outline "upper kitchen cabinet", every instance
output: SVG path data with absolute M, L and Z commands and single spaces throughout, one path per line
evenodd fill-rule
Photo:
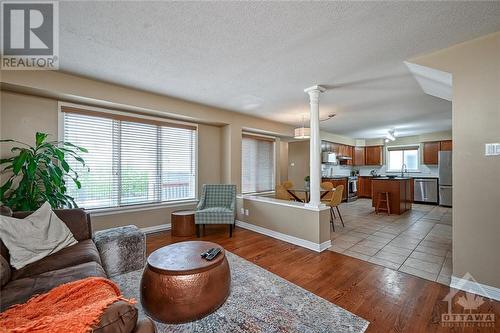
M 338 149 L 338 154 L 340 158 L 341 163 L 349 165 L 352 165 L 353 149 L 353 148 L 354 147 L 350 146 L 339 144 Z
M 423 146 L 423 164 L 434 165 L 438 164 L 438 153 L 440 149 L 440 142 L 425 142 Z
M 383 163 L 383 146 L 367 146 L 369 147 L 365 147 L 365 165 L 382 165 Z
M 444 140 L 446 141 L 427 142 L 423 144 L 423 164 L 436 165 L 438 164 L 438 159 L 439 151 L 452 151 L 452 140 Z
M 365 147 L 353 147 L 353 165 L 357 166 L 361 166 L 365 165 Z
M 447 140 L 445 141 L 441 141 L 440 144 L 440 150 L 443 151 L 452 151 L 452 140 Z

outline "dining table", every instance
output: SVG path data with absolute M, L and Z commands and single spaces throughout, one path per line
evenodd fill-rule
M 294 188 L 296 187 L 287 189 L 287 191 L 294 199 L 295 200 L 301 202 L 309 202 L 310 189 L 308 188 Z M 320 199 L 322 199 L 331 191 L 335 191 L 335 187 L 331 190 L 325 190 L 321 189 L 320 191 L 321 195 L 320 194 Z M 304 198 L 300 198 L 297 194 L 299 193 L 303 193 L 304 194 Z

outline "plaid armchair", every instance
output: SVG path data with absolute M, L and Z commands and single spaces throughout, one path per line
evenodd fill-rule
M 235 223 L 236 209 L 236 185 L 214 184 L 205 184 L 203 187 L 201 197 L 195 211 L 195 221 L 198 238 L 200 235 L 200 225 L 211 224 L 228 224 L 230 237 L 232 236 L 232 229 Z

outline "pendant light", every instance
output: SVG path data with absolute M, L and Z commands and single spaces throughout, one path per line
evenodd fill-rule
M 294 131 L 294 138 L 297 139 L 309 139 L 310 137 L 310 128 L 306 127 L 305 126 L 305 119 L 303 115 L 302 118 L 302 123 L 303 123 L 302 127 L 295 128 Z

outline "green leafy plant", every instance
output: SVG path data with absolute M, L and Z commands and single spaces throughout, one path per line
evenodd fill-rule
M 87 153 L 86 149 L 67 142 L 57 141 L 46 141 L 48 134 L 37 132 L 35 136 L 35 146 L 31 146 L 25 143 L 14 140 L 0 140 L 1 143 L 10 142 L 22 145 L 11 148 L 11 152 L 16 155 L 5 159 L 0 159 L 0 175 L 6 175 L 7 179 L 0 188 L 0 200 L 5 205 L 16 211 L 23 210 L 34 210 L 40 207 L 47 200 L 53 208 L 61 208 L 66 207 L 71 208 L 78 207 L 72 197 L 66 194 L 67 189 L 65 177 L 70 177 L 78 189 L 82 187 L 77 174 L 69 165 L 67 158 L 70 157 L 85 166 L 85 162 L 80 153 Z

